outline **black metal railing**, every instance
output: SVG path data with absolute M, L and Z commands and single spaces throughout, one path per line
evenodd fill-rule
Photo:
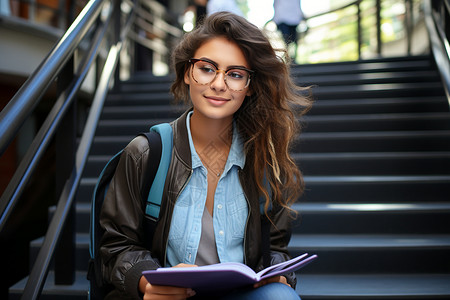
M 331 9 L 324 12 L 309 16 L 298 26 L 300 33 L 297 59 L 298 63 L 308 63 L 365 59 L 387 55 L 384 50 L 390 43 L 402 41 L 403 50 L 401 55 L 411 55 L 414 29 L 423 19 L 421 0 L 356 0 L 340 7 Z M 388 28 L 392 29 L 390 37 L 383 28 Z M 396 43 L 397 53 L 400 47 Z
M 39 66 L 0 113 L 0 156 L 4 153 L 51 85 L 56 83 L 57 89 L 56 101 L 35 137 L 0 199 L 0 232 L 4 229 L 11 214 L 16 207 L 35 169 L 52 142 L 56 143 L 56 187 L 58 198 L 55 211 L 49 225 L 41 248 L 27 281 L 22 299 L 37 299 L 41 293 L 49 270 L 50 262 L 55 259 L 55 284 L 72 284 L 75 276 L 74 260 L 70 258 L 70 252 L 75 250 L 74 237 L 75 231 L 73 219 L 75 214 L 74 199 L 78 188 L 106 95 L 113 81 L 117 83 L 120 79 L 119 73 L 121 66 L 119 58 L 122 51 L 128 51 L 134 44 L 133 33 L 142 29 L 136 22 L 136 10 L 143 7 L 138 1 L 121 0 L 90 0 L 66 32 Z M 90 69 L 98 70 L 96 86 L 88 116 L 81 137 L 77 136 L 75 128 L 79 126 L 76 115 L 77 107 L 77 97 Z M 177 30 L 176 26 L 171 26 L 163 20 L 159 20 L 158 24 L 165 24 L 172 31 L 164 35 L 164 39 L 181 36 L 181 30 Z M 161 51 L 166 54 L 168 48 L 153 47 L 152 51 Z M 153 9 L 162 9 L 158 4 L 149 4 L 154 5 Z M 149 15 L 153 16 L 152 11 L 147 9 Z M 152 25 L 152 20 L 145 20 Z M 106 57 L 101 53 L 108 53 Z
M 450 47 L 449 43 L 450 37 L 450 0 L 425 0 L 424 7 L 426 18 L 426 23 L 430 38 L 431 48 L 445 88 L 448 101 L 450 106 Z

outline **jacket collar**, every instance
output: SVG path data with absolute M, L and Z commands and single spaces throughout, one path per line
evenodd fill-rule
M 173 142 L 174 148 L 174 155 L 178 155 L 177 156 L 183 164 L 190 169 L 192 164 L 191 157 L 191 153 L 189 144 L 189 140 L 188 133 L 186 125 L 186 119 L 189 113 L 194 108 L 190 108 L 185 112 L 176 120 L 172 124 L 174 132 L 174 144 Z

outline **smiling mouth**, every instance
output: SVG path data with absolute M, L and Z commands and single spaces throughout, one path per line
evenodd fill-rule
M 229 103 L 230 99 L 218 97 L 211 97 L 205 96 L 205 98 L 210 104 L 210 105 L 219 107 L 220 106 L 225 105 L 228 101 Z
M 229 99 L 220 97 L 209 96 L 205 96 L 206 99 L 213 101 L 225 102 L 229 101 Z

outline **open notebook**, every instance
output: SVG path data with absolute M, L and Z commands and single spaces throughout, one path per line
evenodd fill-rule
M 257 273 L 247 266 L 240 263 L 222 263 L 197 267 L 175 268 L 159 268 L 155 270 L 144 271 L 143 274 L 151 284 L 192 288 L 198 294 L 203 294 L 212 292 L 227 291 L 256 283 L 266 278 L 278 276 L 297 271 L 318 257 L 315 254 L 310 256 L 306 253 L 290 260 L 268 267 Z

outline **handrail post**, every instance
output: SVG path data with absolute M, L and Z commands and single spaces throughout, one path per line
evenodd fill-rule
M 382 52 L 381 30 L 381 0 L 376 0 L 376 27 L 377 45 L 377 54 L 380 56 Z
M 361 0 L 359 0 L 356 2 L 357 8 L 357 31 L 358 49 L 358 60 L 362 59 L 361 58 L 362 39 L 362 29 L 361 10 Z
M 62 121 L 56 133 L 55 139 L 56 145 L 56 179 L 55 187 L 57 200 L 62 192 L 66 183 L 74 169 L 75 164 L 76 146 L 76 100 L 75 98 Z M 71 207 L 59 241 L 56 250 L 54 258 L 55 272 L 55 284 L 73 284 L 75 277 L 75 212 L 74 204 Z M 74 76 L 74 56 L 73 54 L 58 78 L 57 85 L 59 95 L 68 87 Z
M 120 39 L 121 29 L 122 24 L 121 23 L 121 0 L 113 0 L 113 6 L 114 4 L 113 13 L 113 24 L 114 22 L 113 31 L 113 43 L 111 44 L 117 44 Z M 113 88 L 116 92 L 119 89 L 118 84 L 120 81 L 120 56 L 119 54 L 119 59 L 117 65 L 114 76 L 114 84 Z
M 407 46 L 407 55 L 411 55 L 412 34 L 413 26 L 413 5 L 412 0 L 405 0 L 405 25 Z

